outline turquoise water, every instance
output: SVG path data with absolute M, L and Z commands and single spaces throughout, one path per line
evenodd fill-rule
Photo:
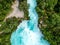
M 38 14 L 36 12 L 35 8 L 37 5 L 36 0 L 27 0 L 27 4 L 29 4 L 29 10 L 28 8 L 30 20 L 25 20 L 21 22 L 23 23 L 20 23 L 16 30 L 16 31 L 13 32 L 11 36 L 11 40 L 10 38 L 11 42 L 11 45 L 50 45 L 47 41 L 43 39 L 44 36 L 38 27 Z

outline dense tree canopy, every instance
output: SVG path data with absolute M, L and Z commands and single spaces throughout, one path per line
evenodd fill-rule
M 18 19 L 14 17 L 12 18 L 10 18 L 5 21 L 7 22 L 2 22 L 1 26 L 2 25 L 0 28 L 0 45 L 11 45 L 10 42 L 11 35 L 13 31 L 17 28 L 17 26 L 21 21 L 22 20 L 18 18 Z
M 14 0 L 0 0 L 0 21 L 2 21 L 8 13 L 6 12 L 9 12 L 11 9 L 12 2 L 14 2 Z

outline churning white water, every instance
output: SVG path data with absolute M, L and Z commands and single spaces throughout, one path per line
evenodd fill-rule
M 11 40 L 10 38 L 11 42 L 11 45 L 50 45 L 47 41 L 42 38 L 44 37 L 41 31 L 39 30 L 38 25 L 38 14 L 36 12 L 35 8 L 37 5 L 36 0 L 27 0 L 27 4 L 29 4 L 29 10 L 28 8 L 30 20 L 25 20 L 21 22 L 23 23 L 20 23 L 16 30 L 16 31 L 13 32 L 11 36 Z

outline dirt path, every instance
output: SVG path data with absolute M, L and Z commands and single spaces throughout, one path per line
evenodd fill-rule
M 12 5 L 13 11 L 9 14 L 7 15 L 9 16 L 6 16 L 4 21 L 8 18 L 14 17 L 19 18 L 17 17 L 22 18 L 24 17 L 24 12 L 19 10 L 18 8 L 19 4 L 19 2 L 20 1 L 16 0 L 14 4 Z

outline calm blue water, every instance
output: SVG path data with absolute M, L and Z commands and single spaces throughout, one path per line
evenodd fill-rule
M 43 39 L 44 36 L 43 35 L 38 27 L 38 14 L 36 12 L 35 8 L 37 5 L 36 0 L 27 0 L 27 4 L 29 4 L 29 10 L 28 8 L 30 20 L 25 20 L 21 22 L 23 23 L 20 23 L 15 32 L 12 33 L 11 37 L 10 41 L 11 39 L 11 45 L 50 45 L 47 41 Z

